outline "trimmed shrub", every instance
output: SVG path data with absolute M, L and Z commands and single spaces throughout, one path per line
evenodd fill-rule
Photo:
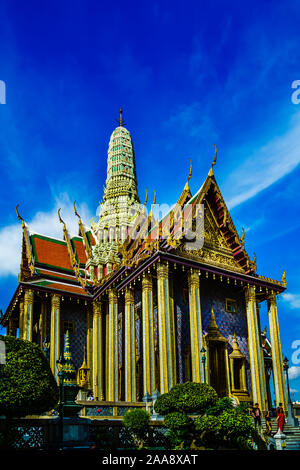
M 137 448 L 141 449 L 144 445 L 144 440 L 146 436 L 149 427 L 150 414 L 144 410 L 139 408 L 138 408 L 127 411 L 123 417 L 123 422 L 124 426 L 128 428 L 132 435 L 135 444 Z
M 218 399 L 218 396 L 215 390 L 210 386 L 204 383 L 199 383 L 188 382 L 176 385 L 166 394 L 160 396 L 155 403 L 155 411 L 164 416 L 171 412 L 176 411 L 188 413 L 197 413 L 202 414 L 209 407 L 215 405 Z
M 8 336 L 0 336 L 0 340 L 5 341 L 6 351 L 6 361 L 1 371 L 0 390 L 0 415 L 4 415 L 7 417 L 23 417 L 27 415 L 39 414 L 51 410 L 57 405 L 59 397 L 58 388 L 50 368 L 48 362 L 39 346 L 31 342 Z

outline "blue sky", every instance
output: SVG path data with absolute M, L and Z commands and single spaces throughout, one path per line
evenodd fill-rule
M 61 227 L 57 219 L 57 207 L 73 231 L 77 230 L 72 204 L 76 198 L 79 211 L 86 222 L 95 219 L 106 176 L 106 154 L 110 135 L 115 126 L 120 105 L 134 141 L 140 197 L 143 201 L 147 187 L 150 201 L 155 188 L 158 202 L 173 204 L 184 185 L 189 171 L 189 157 L 193 162 L 193 175 L 189 185 L 194 194 L 207 175 L 214 153 L 213 143 L 219 148 L 215 174 L 238 230 L 246 229 L 246 247 L 251 258 L 256 252 L 258 273 L 280 280 L 284 267 L 287 273 L 288 290 L 278 303 L 283 350 L 290 359 L 293 397 L 300 401 L 300 369 L 294 342 L 300 339 L 300 286 L 299 254 L 300 204 L 298 195 L 300 178 L 300 105 L 292 102 L 292 82 L 300 79 L 300 1 L 248 2 L 151 1 L 106 2 L 66 0 L 46 2 L 3 0 L 0 6 L 0 79 L 6 83 L 6 104 L 0 106 L 0 173 L 1 177 L 0 280 L 1 307 L 4 311 L 17 285 L 21 228 L 16 218 L 15 207 L 19 202 L 21 215 L 38 232 L 62 237 Z M 262 325 L 267 324 L 266 311 L 262 307 Z

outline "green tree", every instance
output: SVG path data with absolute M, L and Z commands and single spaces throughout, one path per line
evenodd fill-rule
M 206 448 L 217 449 L 221 447 L 228 448 L 251 449 L 253 440 L 257 443 L 259 438 L 247 409 L 243 406 L 234 407 L 231 399 L 227 397 L 223 398 L 219 398 L 215 390 L 210 385 L 188 382 L 174 386 L 167 394 L 160 395 L 155 404 L 155 411 L 164 416 L 164 424 L 168 429 L 169 442 L 173 448 Z
M 0 336 L 0 340 L 5 341 L 5 348 L 6 352 L 5 363 L 1 370 L 0 393 L 0 415 L 4 415 L 7 417 L 22 417 L 27 415 L 38 414 L 48 411 L 55 407 L 59 398 L 58 388 L 48 363 L 40 347 L 34 343 L 8 336 Z
M 138 449 L 142 449 L 144 446 L 144 441 L 146 437 L 149 426 L 150 414 L 144 410 L 139 408 L 138 408 L 127 411 L 123 416 L 123 422 L 124 426 L 128 428 L 132 435 L 135 445 Z

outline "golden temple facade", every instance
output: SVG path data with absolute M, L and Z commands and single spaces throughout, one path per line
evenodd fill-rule
M 72 355 L 77 370 L 84 363 L 91 373 L 83 388 L 93 393 L 94 399 L 107 403 L 139 403 L 155 394 L 168 392 L 175 384 L 187 381 L 206 382 L 213 386 L 219 395 L 232 397 L 237 401 L 258 402 L 262 411 L 272 407 L 269 376 L 273 377 L 275 397 L 287 410 L 287 403 L 277 305 L 277 298 L 286 288 L 285 273 L 279 282 L 257 274 L 255 257 L 251 260 L 245 249 L 245 232 L 240 236 L 237 232 L 214 175 L 217 152 L 204 183 L 193 197 L 189 187 L 192 167 L 176 205 L 161 219 L 154 218 L 155 196 L 149 214 L 146 208 L 147 197 L 142 206 L 138 195 L 134 148 L 130 132 L 125 128 L 121 112 L 119 125 L 113 132 L 109 142 L 106 183 L 98 221 L 89 228 L 83 223 L 74 203 L 74 217 L 78 217 L 78 235 L 71 237 L 59 210 L 57 222 L 62 224 L 62 240 L 32 232 L 17 209 L 17 214 L 22 223 L 23 238 L 19 282 L 15 293 L 1 321 L 8 334 L 37 343 L 46 350 L 52 372 L 57 378 L 57 362 L 63 350 L 64 336 L 68 330 Z M 268 303 L 269 337 L 261 330 L 259 307 L 262 302 Z

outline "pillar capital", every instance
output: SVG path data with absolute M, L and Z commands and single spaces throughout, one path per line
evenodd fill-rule
M 253 285 L 248 285 L 245 289 L 245 295 L 246 301 L 251 301 L 256 302 L 256 295 L 255 286 Z
M 152 290 L 153 286 L 152 278 L 151 274 L 145 274 L 142 279 L 142 289 L 145 290 Z
M 60 302 L 61 296 L 58 294 L 52 294 L 51 297 L 51 305 L 56 308 L 59 308 L 60 306 Z
M 168 277 L 168 264 L 167 262 L 163 262 L 159 261 L 157 265 L 157 277 L 159 278 L 163 278 Z
M 97 301 L 93 301 L 93 314 L 99 316 L 101 316 L 102 312 L 101 305 L 101 301 L 99 300 L 95 300 Z
M 276 305 L 277 304 L 277 300 L 276 293 L 272 291 L 272 292 L 268 294 L 267 300 L 268 304 Z
M 128 287 L 126 287 L 125 292 L 125 304 L 133 304 L 134 302 L 134 292 L 132 288 Z
M 198 272 L 191 269 L 188 274 L 188 286 L 190 287 L 194 286 L 195 287 L 199 287 L 200 283 L 199 275 Z
M 26 289 L 25 292 L 24 297 L 24 301 L 27 303 L 31 303 L 33 301 L 34 295 L 33 290 L 29 289 Z
M 110 288 L 108 292 L 109 302 L 112 302 L 116 303 L 117 301 L 117 292 L 115 288 Z

